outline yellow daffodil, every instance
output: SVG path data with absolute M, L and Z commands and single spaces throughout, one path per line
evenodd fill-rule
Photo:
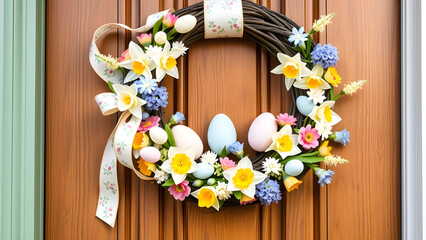
M 135 135 L 133 142 L 133 148 L 139 150 L 149 145 L 149 138 L 147 134 L 145 133 L 137 132 Z
M 191 195 L 198 199 L 198 206 L 200 207 L 204 207 L 208 208 L 212 207 L 219 211 L 219 202 L 217 197 L 217 193 L 215 188 L 211 186 L 207 186 L 199 189 L 191 193 Z
M 228 169 L 223 172 L 223 176 L 228 180 L 228 191 L 240 191 L 244 194 L 254 199 L 255 191 L 255 186 L 266 178 L 266 175 L 258 171 L 253 170 L 251 161 L 248 157 L 244 157 L 246 158 L 241 159 L 236 167 L 232 167 Z
M 124 111 L 128 110 L 131 113 L 136 117 L 140 119 L 142 119 L 142 111 L 141 106 L 147 103 L 145 101 L 137 96 L 137 88 L 135 84 L 133 84 L 130 86 L 118 84 L 113 84 L 113 88 L 117 95 L 116 97 L 117 101 L 117 106 L 120 111 Z
M 161 169 L 166 172 L 171 174 L 175 184 L 179 184 L 184 181 L 188 173 L 192 173 L 199 169 L 197 164 L 194 160 L 195 154 L 192 149 L 182 149 L 175 147 L 170 147 L 168 154 L 168 159 L 161 165 Z
M 308 76 L 312 74 L 311 70 L 308 69 L 305 62 L 301 61 L 300 57 L 300 53 L 297 53 L 295 56 L 291 57 L 287 55 L 278 52 L 277 57 L 281 64 L 274 68 L 271 72 L 275 74 L 281 74 L 285 75 L 285 83 L 287 90 L 289 90 L 293 84 L 294 80 L 298 80 L 300 81 L 302 77 Z
M 132 41 L 130 41 L 129 46 L 129 51 L 130 59 L 122 61 L 118 65 L 122 67 L 130 70 L 126 76 L 124 80 L 124 83 L 126 83 L 134 80 L 138 78 L 142 75 L 152 71 L 155 67 L 155 65 L 151 59 L 150 59 L 149 55 L 145 53 L 141 47 Z
M 341 121 L 341 120 L 340 116 L 335 113 L 335 112 L 331 110 L 333 107 L 335 103 L 334 101 L 325 101 L 319 106 L 315 106 L 309 116 L 312 119 L 318 124 L 322 120 L 331 126 L 333 126 L 339 122 Z
M 328 145 L 329 141 L 327 140 L 326 142 L 325 140 L 319 148 L 319 156 L 322 156 L 323 157 L 331 155 L 331 151 L 332 147 L 328 147 Z
M 156 167 L 154 163 L 151 163 L 144 161 L 141 157 L 138 162 L 138 167 L 140 172 L 146 176 L 150 176 L 156 169 Z
M 284 174 L 284 185 L 288 192 L 290 192 L 298 188 L 300 184 L 304 183 L 303 182 L 292 176 L 290 176 L 286 174 Z
M 296 81 L 293 86 L 300 89 L 321 89 L 323 90 L 330 89 L 330 86 L 322 77 L 324 70 L 321 66 L 320 64 L 316 64 L 312 70 L 312 74 L 301 79 Z
M 326 72 L 324 76 L 325 80 L 332 85 L 332 86 L 337 87 L 340 82 L 341 84 L 341 78 L 338 74 L 336 69 L 332 67 L 329 67 Z
M 290 125 L 285 125 L 284 127 L 280 129 L 280 131 L 272 135 L 272 138 L 273 142 L 265 152 L 273 150 L 279 153 L 282 158 L 284 159 L 288 156 L 298 155 L 301 151 L 297 146 L 298 142 L 297 137 L 298 139 L 298 134 L 292 134 L 292 129 Z
M 154 62 L 156 66 L 156 79 L 159 83 L 163 79 L 166 74 L 174 78 L 178 79 L 179 77 L 177 66 L 176 67 L 177 63 L 176 59 L 180 56 L 184 54 L 188 48 L 186 48 L 182 42 L 173 42 L 172 48 L 167 40 L 163 49 L 160 47 L 148 47 L 147 52 Z
M 248 196 L 244 194 L 243 195 L 240 200 L 240 205 L 245 205 L 253 202 L 257 200 L 253 197 L 253 198 Z

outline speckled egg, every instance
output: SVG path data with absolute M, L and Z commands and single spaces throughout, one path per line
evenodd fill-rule
M 147 162 L 154 163 L 160 160 L 161 156 L 161 155 L 160 151 L 157 148 L 149 146 L 141 149 L 139 153 L 141 158 Z
M 285 167 L 284 168 L 285 173 L 286 173 L 290 176 L 296 176 L 300 175 L 303 171 L 304 169 L 304 165 L 301 161 L 297 159 L 293 159 L 286 163 Z
M 208 163 L 198 163 L 197 166 L 198 166 L 198 170 L 193 173 L 194 176 L 199 179 L 206 179 L 213 175 L 214 171 L 214 166 Z
M 258 152 L 264 152 L 272 143 L 272 135 L 277 132 L 278 127 L 273 114 L 268 112 L 266 112 L 259 115 L 252 123 L 249 129 L 248 136 L 248 142 L 252 149 Z
M 229 145 L 235 143 L 237 139 L 236 131 L 233 123 L 231 119 L 227 115 L 223 114 L 217 114 L 211 121 L 208 130 L 208 141 L 210 149 L 217 154 L 220 155 L 224 147 L 226 146 L 229 154 Z
M 196 132 L 190 128 L 186 126 L 182 125 L 175 125 L 171 130 L 173 134 L 175 141 L 176 147 L 183 149 L 191 148 L 194 152 L 195 154 L 195 159 L 198 159 L 201 155 L 203 151 L 203 144 L 200 138 Z

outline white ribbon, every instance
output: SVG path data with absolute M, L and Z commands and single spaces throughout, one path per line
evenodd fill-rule
M 204 0 L 204 21 L 205 39 L 216 38 L 243 38 L 243 13 L 242 4 L 241 0 Z
M 151 180 L 153 179 L 142 174 L 135 168 L 132 157 L 133 153 L 132 148 L 133 139 L 142 120 L 134 116 L 127 111 L 122 113 L 117 124 L 110 136 L 107 142 L 102 159 L 100 172 L 99 183 L 100 188 L 96 216 L 114 228 L 118 208 L 119 194 L 117 172 L 117 160 L 123 165 L 133 170 L 139 178 L 146 180 Z M 95 42 L 107 32 L 114 29 L 121 28 L 140 33 L 146 32 L 151 29 L 160 18 L 167 13 L 174 10 L 170 9 L 148 16 L 146 25 L 136 29 L 129 28 L 128 26 L 122 24 L 112 23 L 106 24 L 100 27 L 95 31 L 92 42 L 89 57 L 91 65 L 97 74 L 106 82 L 119 83 L 123 83 L 123 73 L 118 70 L 111 70 L 94 55 L 100 54 Z M 103 115 L 110 115 L 118 112 L 116 93 L 102 93 L 95 96 L 95 100 L 99 107 Z

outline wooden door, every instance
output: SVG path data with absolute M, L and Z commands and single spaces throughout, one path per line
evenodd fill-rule
M 98 189 L 99 165 L 106 140 L 117 120 L 117 116 L 102 117 L 93 99 L 96 94 L 109 89 L 92 70 L 88 61 L 89 46 L 92 34 L 97 27 L 107 22 L 121 22 L 133 27 L 142 26 L 147 15 L 168 8 L 179 9 L 200 0 L 152 0 L 148 1 L 128 0 L 47 0 L 46 75 L 46 225 L 46 239 L 325 239 L 400 239 L 400 55 L 399 0 L 307 0 L 258 0 L 257 3 L 287 15 L 300 25 L 310 28 L 312 22 L 321 14 L 336 12 L 333 25 L 316 40 L 331 43 L 338 48 L 340 60 L 337 67 L 345 83 L 361 79 L 370 80 L 362 91 L 351 97 L 347 97 L 335 107 L 344 120 L 342 125 L 351 132 L 351 143 L 345 148 L 335 146 L 333 152 L 349 159 L 351 163 L 334 168 L 336 174 L 331 185 L 321 188 L 312 173 L 305 176 L 303 185 L 296 191 L 284 195 L 284 200 L 267 208 L 258 204 L 226 209 L 216 213 L 197 207 L 194 203 L 182 203 L 175 200 L 157 185 L 141 180 L 123 167 L 119 167 L 120 199 L 119 215 L 114 230 L 95 217 Z M 252 120 L 260 113 L 270 111 L 275 114 L 289 110 L 290 98 L 284 87 L 283 78 L 268 73 L 278 62 L 254 42 L 244 39 L 203 40 L 190 46 L 189 53 L 179 62 L 180 80 L 166 78 L 164 82 L 169 91 L 169 103 L 166 116 L 178 110 L 188 115 L 187 124 L 199 134 L 206 144 L 208 122 L 217 113 L 226 113 L 236 125 L 239 140 L 246 142 L 248 128 Z M 127 33 L 109 34 L 101 43 L 101 51 L 119 55 L 132 36 Z

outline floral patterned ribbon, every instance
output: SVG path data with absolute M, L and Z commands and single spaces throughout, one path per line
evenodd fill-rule
M 242 4 L 241 0 L 204 0 L 204 19 L 205 39 L 216 38 L 243 38 L 243 15 Z
M 100 172 L 99 183 L 100 188 L 98 204 L 96 212 L 96 216 L 114 228 L 118 208 L 119 196 L 117 172 L 117 160 L 124 166 L 133 170 L 139 178 L 146 180 L 154 179 L 143 175 L 135 167 L 133 161 L 132 143 L 135 135 L 140 124 L 141 120 L 127 111 L 122 113 L 117 124 L 110 136 L 106 145 L 102 159 Z M 92 67 L 99 76 L 106 82 L 119 83 L 123 83 L 123 73 L 118 70 L 115 71 L 108 69 L 105 63 L 102 62 L 95 56 L 100 53 L 95 43 L 101 36 L 114 29 L 121 28 L 140 33 L 150 30 L 159 19 L 168 12 L 174 11 L 171 9 L 148 16 L 146 25 L 136 29 L 132 29 L 125 25 L 114 23 L 105 24 L 97 29 L 94 34 L 89 55 L 90 62 Z M 95 100 L 99 107 L 103 115 L 110 115 L 118 112 L 116 94 L 110 92 L 108 93 L 102 93 L 95 96 Z

